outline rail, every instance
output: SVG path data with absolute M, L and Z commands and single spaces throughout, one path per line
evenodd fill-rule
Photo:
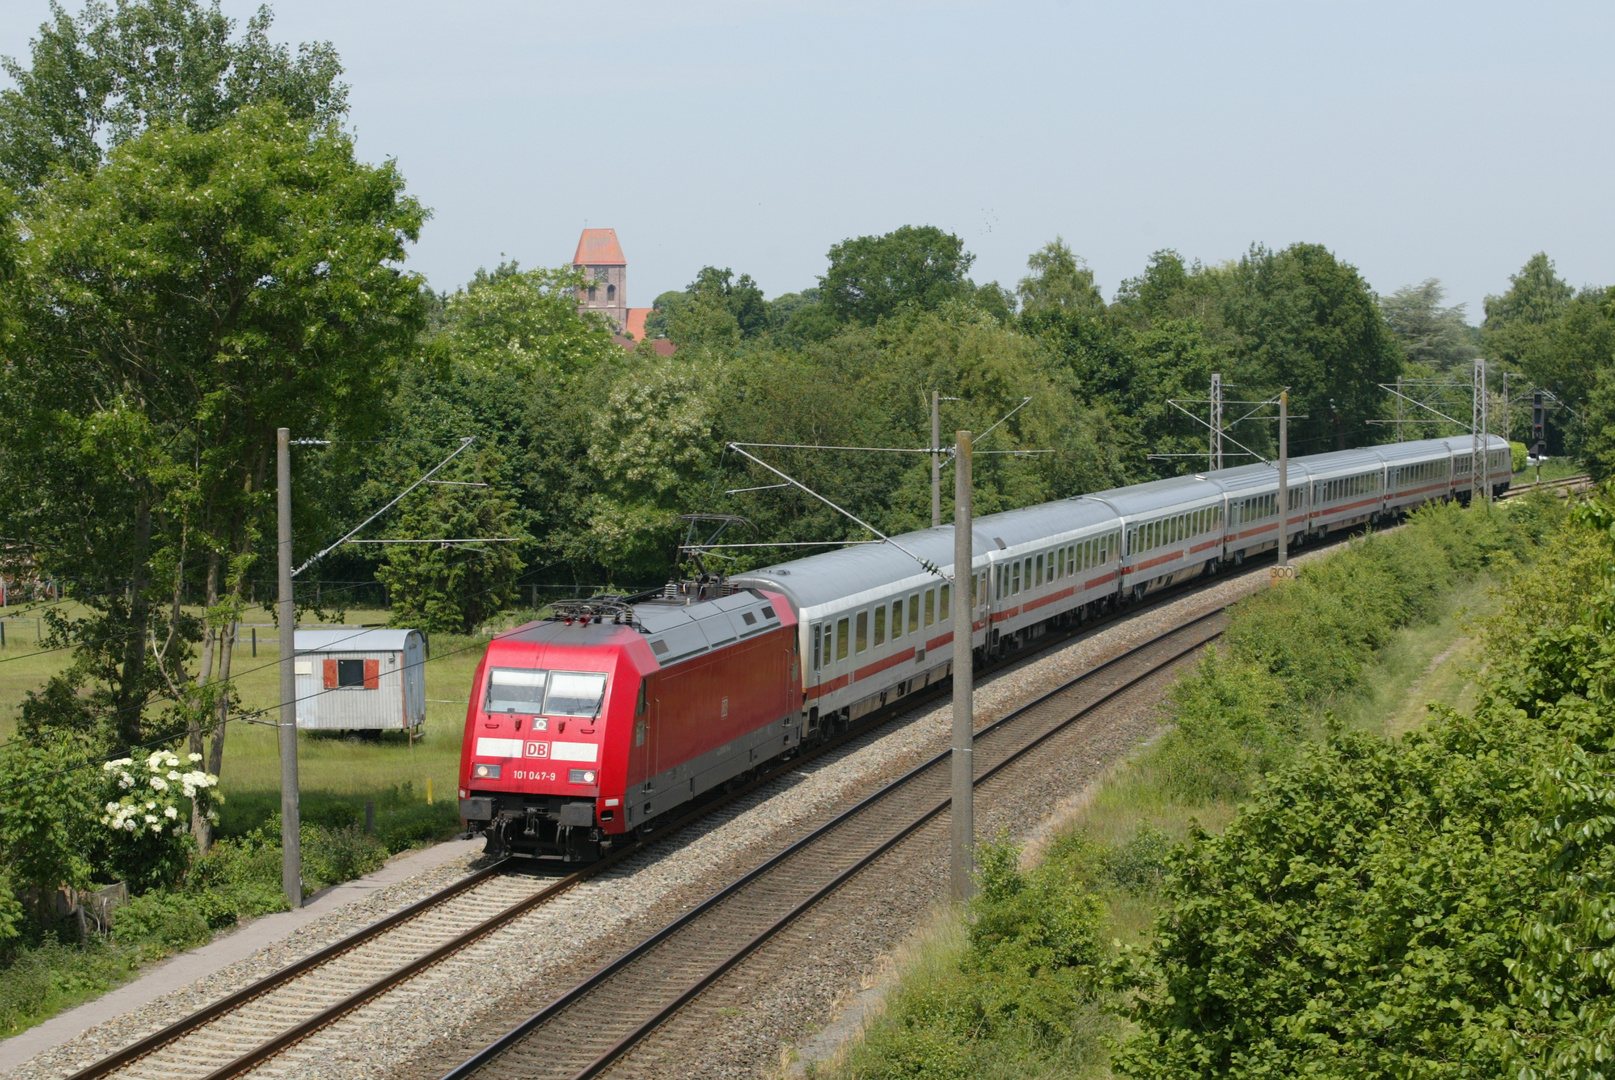
M 923 798 L 933 788 L 945 792 L 950 752 L 944 751 L 899 777 L 764 862 L 641 941 L 444 1075 L 442 1080 L 466 1080 L 488 1068 L 492 1076 L 591 1078 L 647 1037 L 725 973 L 851 879 L 947 809 L 951 800 Z M 973 780 L 978 787 L 1106 703 L 1220 636 L 1220 628 L 1199 636 L 1191 632 L 1223 614 L 1224 606 L 1176 625 L 1082 673 L 975 733 L 977 745 L 1037 717 L 1043 706 L 1183 635 L 1191 638 L 1188 644 L 1166 650 L 1144 667 L 1011 750 Z M 851 826 L 923 778 L 941 781 L 917 793 L 923 804 L 917 810 L 894 813 L 897 820 L 863 845 Z M 822 880 L 827 867 L 856 850 L 854 861 Z M 614 1009 L 584 1007 L 584 998 L 609 997 Z M 627 1012 L 634 1027 L 621 1034 L 611 1026 Z M 715 940 L 740 939 L 712 958 Z M 574 1010 L 587 1015 L 589 1023 L 565 1023 Z M 668 977 L 682 974 L 689 979 L 667 987 Z M 551 1026 L 559 1028 L 556 1039 L 542 1039 Z M 736 899 L 756 892 L 750 907 Z M 582 1065 L 562 1063 L 583 1053 Z M 763 924 L 754 930 L 746 916 Z

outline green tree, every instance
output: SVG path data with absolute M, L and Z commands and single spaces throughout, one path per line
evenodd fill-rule
M 36 746 L 24 741 L 9 742 L 0 753 L 0 784 L 5 794 L 0 800 L 0 862 L 10 886 L 32 897 L 33 915 L 42 922 L 54 915 L 49 898 L 59 886 L 82 887 L 90 883 L 95 851 L 90 839 L 98 833 L 100 774 L 82 767 L 85 747 L 81 740 L 63 737 L 49 746 Z M 0 922 L 10 923 L 15 910 L 11 897 L 0 898 Z
M 1291 452 L 1314 452 L 1373 442 L 1377 431 L 1366 422 L 1386 414 L 1388 396 L 1378 384 L 1396 379 L 1405 363 L 1400 345 L 1384 320 L 1376 298 L 1356 270 L 1320 245 L 1299 243 L 1279 252 L 1255 246 L 1233 270 L 1233 289 L 1223 304 L 1225 324 L 1241 366 L 1236 379 L 1276 393 L 1279 387 L 1290 386 L 1292 415 L 1311 417 L 1297 423 L 1291 434 Z
M 232 41 L 236 23 L 222 14 L 218 0 L 206 6 L 196 0 L 117 0 L 115 6 L 91 0 L 77 19 L 52 0 L 50 17 L 30 44 L 32 65 L 26 67 L 8 56 L 1 65 L 16 85 L 0 93 L 0 177 L 20 192 L 36 193 L 56 168 L 87 173 L 103 163 L 108 152 L 157 125 L 203 132 L 218 127 L 246 105 L 280 102 L 290 117 L 326 124 L 347 112 L 347 88 L 338 81 L 342 65 L 330 43 L 304 44 L 294 58 L 286 46 L 269 41 L 270 9 L 260 6 L 241 38 Z
M 1061 237 L 1057 237 L 1028 258 L 1029 275 L 1021 280 L 1017 289 L 1022 312 L 1029 312 L 1053 309 L 1103 314 L 1105 305 L 1092 271 L 1081 258 L 1075 255 Z
M 1380 301 L 1386 320 L 1402 346 L 1408 361 L 1441 372 L 1455 372 L 1467 376 L 1460 368 L 1479 354 L 1478 335 L 1465 319 L 1465 305 L 1441 306 L 1446 291 L 1438 279 L 1430 278 L 1416 285 L 1405 286 Z
M 35 701 L 84 699 L 101 719 L 109 750 L 133 746 L 181 721 L 215 729 L 208 772 L 220 771 L 232 640 L 215 632 L 233 622 L 244 600 L 245 577 L 273 531 L 272 464 L 275 427 L 338 435 L 372 432 L 382 415 L 397 358 L 422 325 L 418 282 L 397 267 L 425 217 L 392 165 L 362 166 L 341 131 L 291 116 L 275 103 L 246 109 L 206 132 L 157 127 L 121 144 L 95 171 L 61 175 L 44 188 L 28 211 L 9 293 L 18 326 L 0 379 L 0 467 L 37 483 L 0 494 L 0 516 L 8 534 L 27 538 L 42 571 L 68 583 L 89 614 L 56 622 L 57 642 L 76 647 L 61 695 L 48 688 Z M 198 584 L 206 588 L 209 615 L 200 625 L 180 604 Z M 175 710 L 149 724 L 148 707 L 162 700 Z M 191 646 L 200 638 L 204 663 L 193 668 Z
M 825 302 L 841 320 L 870 326 L 908 306 L 923 310 L 938 308 L 944 301 L 967 297 L 975 290 L 966 275 L 975 257 L 964 250 L 962 239 L 933 226 L 904 226 L 888 234 L 846 240 L 830 248 L 828 272 L 819 280 Z
M 517 599 L 517 579 L 521 570 L 520 550 L 529 538 L 521 533 L 517 506 L 501 486 L 486 489 L 437 486 L 403 504 L 387 531 L 400 543 L 390 544 L 375 577 L 389 587 L 392 625 L 445 633 L 468 634 Z M 475 478 L 473 484 L 503 477 L 498 452 L 489 449 L 456 474 Z M 439 544 L 414 541 L 463 540 L 486 542 Z
M 1574 288 L 1558 276 L 1552 262 L 1544 251 L 1530 258 L 1520 271 L 1510 276 L 1510 288 L 1503 295 L 1487 295 L 1484 306 L 1485 316 L 1482 326 L 1483 344 L 1489 357 L 1511 369 L 1524 371 L 1540 384 L 1557 388 L 1555 377 L 1558 368 L 1554 338 L 1560 322 L 1575 296 Z

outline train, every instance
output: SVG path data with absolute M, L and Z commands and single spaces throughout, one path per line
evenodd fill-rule
M 1280 513 L 1277 468 L 1264 461 L 1087 494 L 975 519 L 969 586 L 955 588 L 953 528 L 945 525 L 903 534 L 890 543 L 854 545 L 730 576 L 676 582 L 641 596 L 605 596 L 556 605 L 552 615 L 493 637 L 476 671 L 465 723 L 459 778 L 459 809 L 469 831 L 487 836 L 486 851 L 586 863 L 651 830 L 694 799 L 743 780 L 763 766 L 834 736 L 861 718 L 951 676 L 953 604 L 970 604 L 974 656 L 982 664 L 1057 630 L 1118 609 L 1192 576 L 1211 574 L 1276 547 L 1281 526 L 1292 549 L 1335 532 L 1394 519 L 1427 502 L 1467 498 L 1479 485 L 1506 492 L 1511 471 L 1509 443 L 1495 435 L 1486 441 L 1482 485 L 1472 484 L 1472 439 L 1428 439 L 1291 458 L 1286 509 Z

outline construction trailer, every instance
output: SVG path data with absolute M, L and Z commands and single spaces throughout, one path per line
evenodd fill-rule
M 296 712 L 298 729 L 334 731 L 401 730 L 420 735 L 425 719 L 424 665 L 428 648 L 421 632 L 411 629 L 346 629 L 298 630 L 295 635 Z

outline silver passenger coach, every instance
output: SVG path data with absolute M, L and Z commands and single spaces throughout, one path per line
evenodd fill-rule
M 923 559 L 954 579 L 952 526 L 941 526 L 893 537 L 895 543 L 857 545 L 737 575 L 732 584 L 776 591 L 787 596 L 799 620 L 805 738 L 820 735 L 950 674 L 953 604 L 971 605 L 973 649 L 986 656 L 1017 648 L 1052 628 L 1077 622 L 1171 584 L 1276 547 L 1280 522 L 1276 465 L 1260 463 L 1114 489 L 975 519 L 968 595 L 956 596 L 950 583 L 919 565 Z M 1405 512 L 1425 502 L 1470 497 L 1471 439 L 1422 440 L 1290 459 L 1285 524 L 1292 545 Z M 1494 494 L 1509 488 L 1511 450 L 1506 440 L 1492 435 L 1487 444 L 1486 467 Z

